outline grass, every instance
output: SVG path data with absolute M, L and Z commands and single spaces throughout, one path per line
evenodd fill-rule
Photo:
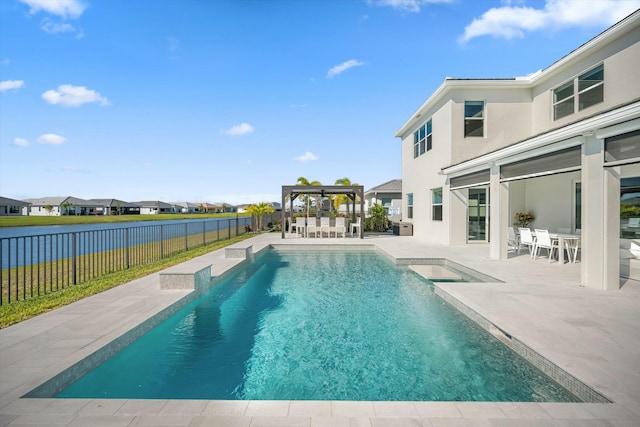
M 121 271 L 104 275 L 81 284 L 69 287 L 52 293 L 31 298 L 26 300 L 0 306 L 0 328 L 4 328 L 9 326 L 82 299 L 105 291 L 131 281 L 151 274 L 196 257 L 255 236 L 251 234 L 243 234 L 230 239 L 211 243 L 188 251 L 182 252 L 170 257 L 144 265 L 134 267 Z
M 103 215 L 83 216 L 0 216 L 0 227 L 34 226 L 57 225 L 83 224 L 100 223 L 111 223 L 141 221 L 158 221 L 171 220 L 194 219 L 233 218 L 237 216 L 247 216 L 246 214 L 226 213 L 218 214 L 168 214 L 146 215 L 119 215 L 103 216 Z

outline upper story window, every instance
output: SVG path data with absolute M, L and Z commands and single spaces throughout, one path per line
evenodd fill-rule
M 427 151 L 431 150 L 432 146 L 432 121 L 430 120 L 423 125 L 417 130 L 414 133 L 414 158 L 416 158 L 423 154 Z
M 604 65 L 600 65 L 592 69 L 572 80 L 563 84 L 557 88 L 553 90 L 553 99 L 554 121 L 574 113 L 576 109 L 579 111 L 604 101 Z
M 408 219 L 412 219 L 413 217 L 413 193 L 408 193 L 407 196 L 407 217 Z
M 464 137 L 484 137 L 484 101 L 465 101 Z

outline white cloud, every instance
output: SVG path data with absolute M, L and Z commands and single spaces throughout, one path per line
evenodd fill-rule
M 453 0 L 374 0 L 373 3 L 383 6 L 389 6 L 396 9 L 403 11 L 414 13 L 420 12 L 421 6 L 429 4 L 438 3 L 447 3 Z
M 240 136 L 252 133 L 254 131 L 254 127 L 247 123 L 241 123 L 241 124 L 233 126 L 230 128 L 225 130 L 221 130 L 221 134 L 225 134 L 231 136 Z
M 30 7 L 29 13 L 35 14 L 41 11 L 64 18 L 77 18 L 82 15 L 86 7 L 81 1 L 77 0 L 19 0 Z
M 76 28 L 70 24 L 66 23 L 60 23 L 54 22 L 48 19 L 44 19 L 42 22 L 41 29 L 46 32 L 50 34 L 64 33 L 71 32 L 76 32 Z
M 26 139 L 17 137 L 17 138 L 14 139 L 13 144 L 13 145 L 21 147 L 25 147 L 29 145 L 29 143 Z
M 8 80 L 0 82 L 0 92 L 2 92 L 14 89 L 19 89 L 23 87 L 24 87 L 24 81 L 20 80 Z
M 332 78 L 351 68 L 364 65 L 364 62 L 353 59 L 340 64 L 335 66 L 330 69 L 327 74 L 326 78 Z
M 48 134 L 44 134 L 39 137 L 38 136 L 37 142 L 41 144 L 54 145 L 58 145 L 62 144 L 66 142 L 66 138 L 56 134 L 52 134 L 50 133 Z
M 296 159 L 297 161 L 302 162 L 313 161 L 318 160 L 318 157 L 314 154 L 311 152 L 306 152 L 305 154 L 297 157 Z
M 42 94 L 42 98 L 47 102 L 54 105 L 61 105 L 71 107 L 79 106 L 88 103 L 98 103 L 103 106 L 110 105 L 107 99 L 94 90 L 90 90 L 83 86 L 75 86 L 67 84 L 58 87 L 58 90 L 48 90 Z
M 459 39 L 460 43 L 464 43 L 474 38 L 487 35 L 509 39 L 524 37 L 526 32 L 556 30 L 578 26 L 611 25 L 640 8 L 640 0 L 591 0 L 587 3 L 583 0 L 547 0 L 543 9 L 537 9 L 530 7 L 508 5 L 501 7 L 488 9 L 480 18 L 474 19 L 465 29 L 464 33 Z

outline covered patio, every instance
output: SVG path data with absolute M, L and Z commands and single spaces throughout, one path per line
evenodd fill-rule
M 282 185 L 282 239 L 285 238 L 287 214 L 285 208 L 287 197 L 289 200 L 289 212 L 293 213 L 293 201 L 302 195 L 323 197 L 333 195 L 346 195 L 351 203 L 353 208 L 351 212 L 351 221 L 356 222 L 356 201 L 359 197 L 360 205 L 360 213 L 359 211 L 360 224 L 364 224 L 364 187 L 359 185 L 348 186 L 334 185 L 308 186 Z M 359 237 L 364 239 L 364 234 L 363 225 L 359 228 Z

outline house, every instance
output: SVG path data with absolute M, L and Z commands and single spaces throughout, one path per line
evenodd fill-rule
M 507 233 L 516 213 L 531 212 L 535 217 L 533 228 L 567 229 L 580 234 L 581 282 L 583 286 L 599 289 L 619 289 L 621 270 L 622 252 L 631 244 L 621 237 L 621 203 L 621 195 L 631 199 L 630 189 L 640 176 L 640 82 L 637 69 L 640 62 L 640 11 L 637 11 L 544 69 L 528 76 L 508 79 L 466 79 L 446 78 L 440 86 L 408 119 L 394 135 L 402 140 L 402 218 L 412 223 L 414 238 L 444 245 L 488 244 L 490 259 L 508 259 Z
M 29 215 L 29 203 L 22 201 L 4 197 L 0 197 L 0 216 L 14 216 Z
M 393 179 L 377 186 L 373 187 L 364 193 L 365 201 L 365 206 L 368 212 L 374 204 L 382 205 L 385 209 L 386 213 L 393 221 L 401 219 L 400 213 L 402 202 L 402 179 Z
M 200 204 L 188 202 L 174 202 L 173 204 L 175 207 L 177 213 L 189 214 L 194 213 L 204 212 L 203 206 Z
M 114 199 L 90 199 L 90 201 L 95 202 L 101 206 L 95 210 L 98 215 L 125 215 L 140 214 L 140 206 L 135 204 L 120 200 Z
M 48 197 L 27 199 L 23 201 L 30 204 L 28 215 L 40 216 L 88 215 L 97 215 L 97 210 L 103 206 L 99 203 L 70 196 L 63 197 Z
M 140 207 L 140 214 L 168 214 L 175 213 L 175 209 L 174 205 L 165 202 L 159 201 L 142 201 L 138 202 L 133 202 Z

